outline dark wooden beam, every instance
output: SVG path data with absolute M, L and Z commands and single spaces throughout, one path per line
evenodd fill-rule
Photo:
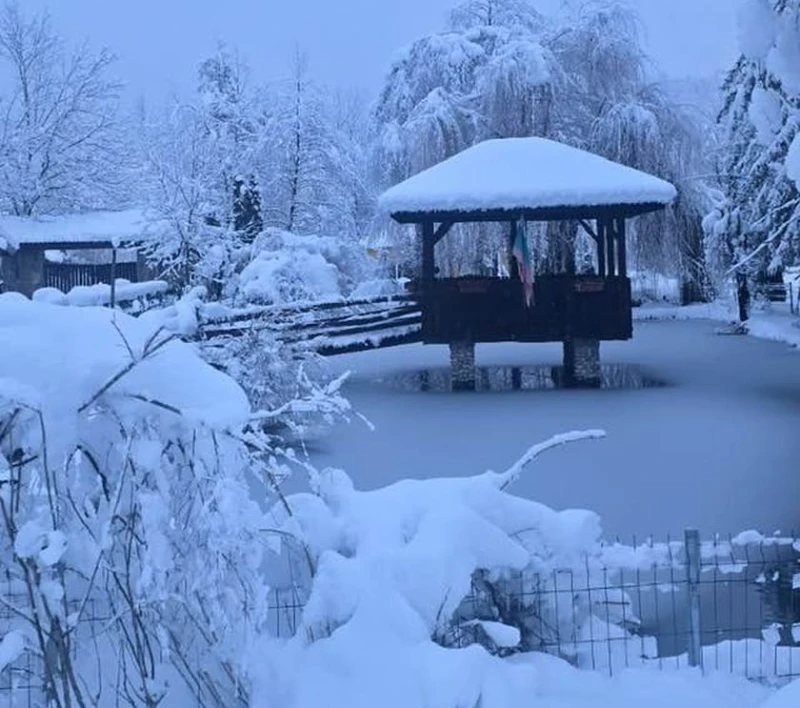
M 408 212 L 396 212 L 391 214 L 392 218 L 399 223 L 412 224 L 422 224 L 428 221 L 443 224 L 494 222 L 508 222 L 523 219 L 530 221 L 592 220 L 597 219 L 631 218 L 643 214 L 663 210 L 666 205 L 655 203 L 646 203 L 642 204 L 632 204 L 561 207 L 526 208 L 491 210 L 439 210 Z
M 443 237 L 447 234 L 454 224 L 455 223 L 451 221 L 447 221 L 439 224 L 439 225 L 435 230 L 433 237 L 434 244 L 438 243 Z
M 598 236 L 597 241 L 598 271 L 598 275 L 602 277 L 606 276 L 606 257 L 605 246 L 606 240 L 607 222 L 599 218 L 596 223 Z
M 422 223 L 422 279 L 423 287 L 435 279 L 435 238 L 434 222 L 429 220 Z
M 626 235 L 626 226 L 625 219 L 621 218 L 617 220 L 616 230 L 615 228 L 618 244 L 618 262 L 619 266 L 618 271 L 618 275 L 625 277 L 627 277 L 627 258 Z
M 596 243 L 600 242 L 597 232 L 592 228 L 590 223 L 584 219 L 579 219 L 578 222 L 584 230 Z

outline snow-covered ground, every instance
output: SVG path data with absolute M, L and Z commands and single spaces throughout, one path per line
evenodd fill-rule
M 449 365 L 447 347 L 414 345 L 340 357 L 330 363 L 335 371 L 352 370 L 353 376 L 344 389 L 355 407 L 375 425 L 374 432 L 358 422 L 340 425 L 311 452 L 315 464 L 344 467 L 362 489 L 372 489 L 406 477 L 461 475 L 506 467 L 532 443 L 566 430 L 600 427 L 608 431 L 607 440 L 575 445 L 540 460 L 531 474 L 518 482 L 517 493 L 557 508 L 586 508 L 599 512 L 607 537 L 676 536 L 687 526 L 699 527 L 704 536 L 753 528 L 769 533 L 800 528 L 800 478 L 795 474 L 800 446 L 800 354 L 786 345 L 752 337 L 719 335 L 719 322 L 698 320 L 637 322 L 633 341 L 602 344 L 603 361 L 636 364 L 670 386 L 636 390 L 569 391 L 523 391 L 461 395 L 398 391 L 385 381 L 397 373 Z M 523 365 L 559 363 L 560 345 L 480 345 L 477 350 L 478 365 Z
M 791 313 L 789 303 L 773 303 L 768 306 L 756 307 L 744 328 L 749 335 L 763 339 L 786 343 L 795 347 L 800 347 L 800 316 Z M 730 324 L 736 321 L 732 304 L 720 302 L 683 306 L 648 304 L 634 310 L 634 320 L 641 321 L 682 320 L 712 320 Z

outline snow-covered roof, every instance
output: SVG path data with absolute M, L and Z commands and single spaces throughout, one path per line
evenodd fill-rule
M 619 206 L 667 205 L 678 195 L 673 185 L 656 177 L 611 161 L 597 155 L 554 141 L 541 138 L 514 138 L 490 140 L 477 144 L 389 189 L 380 198 L 380 208 L 394 216 L 426 213 L 530 211 L 563 208 L 584 208 Z
M 0 216 L 0 250 L 16 250 L 21 245 L 47 245 L 54 248 L 61 244 L 118 244 L 135 242 L 140 240 L 146 228 L 146 222 L 143 212 L 137 209 L 131 209 L 120 211 L 102 211 L 56 216 L 25 217 L 9 216 Z

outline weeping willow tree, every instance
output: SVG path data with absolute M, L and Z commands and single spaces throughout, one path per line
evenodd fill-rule
M 375 162 L 381 187 L 387 187 L 486 138 L 538 136 L 554 138 L 670 180 L 680 188 L 682 198 L 666 213 L 637 220 L 631 260 L 640 267 L 680 275 L 697 292 L 703 269 L 702 218 L 709 207 L 704 189 L 689 176 L 700 171 L 700 136 L 689 117 L 680 113 L 648 79 L 652 72 L 642 48 L 638 18 L 628 7 L 612 1 L 584 2 L 554 20 L 542 17 L 527 0 L 468 0 L 452 12 L 450 30 L 416 41 L 393 65 L 374 112 L 379 135 Z M 507 241 L 497 227 L 458 228 L 439 246 L 440 259 L 449 274 L 463 273 L 465 269 L 485 267 L 487 249 L 493 254 Z M 575 254 L 586 249 L 575 226 L 559 224 L 536 232 L 543 258 L 541 266 L 556 271 L 575 269 Z
M 465 3 L 454 10 L 450 30 L 417 40 L 393 64 L 373 112 L 379 135 L 375 152 L 376 178 L 382 189 L 392 185 L 484 139 L 547 134 L 549 130 L 557 65 L 552 55 L 542 44 L 537 31 L 543 24 L 541 16 L 522 0 L 481 0 Z M 491 270 L 497 254 L 506 240 L 504 232 L 494 225 L 456 226 L 438 248 L 440 269 L 443 275 L 460 275 Z M 400 228 L 383 223 L 380 227 L 387 230 Z
M 679 277 L 683 284 L 684 300 L 701 299 L 705 277 L 702 220 L 709 206 L 708 190 L 694 175 L 703 172 L 702 135 L 693 118 L 681 112 L 651 79 L 652 67 L 642 48 L 640 23 L 637 16 L 628 6 L 613 2 L 596 1 L 582 4 L 565 18 L 564 24 L 548 43 L 566 77 L 567 90 L 556 102 L 557 133 L 560 138 L 620 163 L 667 179 L 678 186 L 680 197 L 668 210 L 638 218 L 631 227 L 631 264 L 635 269 L 661 272 Z

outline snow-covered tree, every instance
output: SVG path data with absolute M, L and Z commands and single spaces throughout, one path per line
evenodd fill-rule
M 450 16 L 450 24 L 455 29 L 465 29 L 475 27 L 489 27 L 496 26 L 509 27 L 519 25 L 535 32 L 541 31 L 546 23 L 545 17 L 538 12 L 529 0 L 468 0 L 461 3 L 452 10 Z
M 151 257 L 163 276 L 180 288 L 200 284 L 221 286 L 230 274 L 230 263 L 236 244 L 229 220 L 234 201 L 226 178 L 224 144 L 214 139 L 209 129 L 206 115 L 196 106 L 175 103 L 159 120 L 150 125 L 146 159 L 149 176 L 148 204 L 151 223 L 148 232 L 151 244 Z
M 17 215 L 107 206 L 125 193 L 121 188 L 124 151 L 120 141 L 118 109 L 119 86 L 110 75 L 114 57 L 105 50 L 94 52 L 85 44 L 69 52 L 53 29 L 48 14 L 26 17 L 19 4 L 12 2 L 0 9 L 0 59 L 7 81 L 0 97 L 0 194 L 2 206 Z
M 255 97 L 249 86 L 247 67 L 237 54 L 220 45 L 215 55 L 202 62 L 198 71 L 198 92 L 201 106 L 207 119 L 208 138 L 217 144 L 219 154 L 225 159 L 221 169 L 220 188 L 230 193 L 230 200 L 224 200 L 221 213 L 213 219 L 220 225 L 228 225 L 244 242 L 251 242 L 261 232 L 263 225 L 260 190 L 256 173 L 256 158 L 259 148 L 259 126 L 254 104 Z
M 717 264 L 717 275 L 721 279 L 735 272 L 740 282 L 763 279 L 770 271 L 796 262 L 800 251 L 800 197 L 795 170 L 795 156 L 800 150 L 800 6 L 796 0 L 747 0 L 740 19 L 740 47 L 742 54 L 728 74 L 722 87 L 724 103 L 720 113 L 721 145 L 718 173 L 721 194 L 707 221 L 707 247 Z
M 301 234 L 326 233 L 355 238 L 362 226 L 359 222 L 368 193 L 364 183 L 363 166 L 355 142 L 335 126 L 326 90 L 310 79 L 306 58 L 298 51 L 293 64 L 291 77 L 274 85 L 267 91 L 263 108 L 264 129 L 262 177 L 264 220 L 265 224 Z
M 679 187 L 679 199 L 664 212 L 637 219 L 632 228 L 631 266 L 646 270 L 671 271 L 698 295 L 703 276 L 702 219 L 709 207 L 704 184 L 696 178 L 703 170 L 703 136 L 692 114 L 679 108 L 653 80 L 651 63 L 642 47 L 639 19 L 630 6 L 613 0 L 594 0 L 576 5 L 561 19 L 557 28 L 547 41 L 564 73 L 565 90 L 556 103 L 554 120 L 558 137 L 619 162 L 669 180 Z
M 382 187 L 398 182 L 486 138 L 548 134 L 550 128 L 554 78 L 558 71 L 549 51 L 544 48 L 537 33 L 541 17 L 525 2 L 514 0 L 494 0 L 490 2 L 467 3 L 454 10 L 451 30 L 422 38 L 403 51 L 391 68 L 374 110 L 378 133 L 375 153 L 376 179 Z M 458 274 L 481 268 L 484 260 L 491 260 L 502 239 L 496 227 L 457 227 L 440 246 L 441 261 L 447 273 Z M 386 230 L 398 233 L 396 226 L 380 225 Z
M 528 136 L 552 137 L 676 182 L 682 198 L 666 213 L 637 221 L 631 261 L 646 268 L 666 270 L 678 263 L 684 279 L 699 282 L 703 256 L 701 220 L 708 207 L 705 189 L 693 177 L 701 171 L 701 137 L 691 117 L 674 107 L 650 80 L 652 71 L 642 47 L 638 17 L 627 5 L 609 0 L 598 0 L 572 5 L 555 18 L 544 18 L 526 0 L 477 0 L 461 4 L 453 13 L 450 31 L 422 38 L 405 50 L 392 66 L 373 113 L 379 128 L 375 160 L 380 184 L 387 187 L 483 139 Z M 456 229 L 439 247 L 442 263 L 450 274 L 477 267 L 486 257 L 486 251 L 495 252 L 505 240 L 497 229 L 475 227 Z M 548 262 L 555 268 L 573 248 L 576 229 L 559 226 L 550 230 Z

